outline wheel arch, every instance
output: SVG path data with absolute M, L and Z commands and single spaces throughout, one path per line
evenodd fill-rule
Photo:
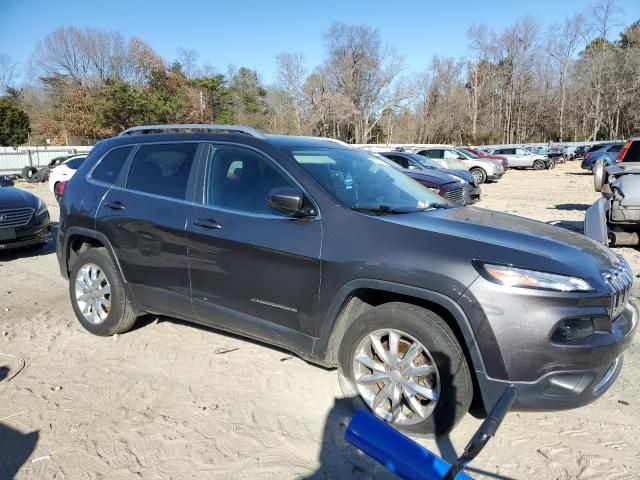
M 90 229 L 79 227 L 70 227 L 65 235 L 63 251 L 64 257 L 64 264 L 68 275 L 75 260 L 82 252 L 90 248 L 105 248 L 111 258 L 116 266 L 121 277 L 126 285 L 126 281 L 121 267 L 116 256 L 112 246 L 107 237 L 101 233 Z

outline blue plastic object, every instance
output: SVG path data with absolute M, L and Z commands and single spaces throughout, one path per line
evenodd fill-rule
M 423 447 L 365 410 L 360 410 L 353 417 L 346 430 L 345 439 L 350 443 L 380 463 L 399 477 L 406 480 L 441 480 L 452 466 L 441 458 Z M 455 480 L 472 480 L 472 478 L 461 471 L 455 476 Z

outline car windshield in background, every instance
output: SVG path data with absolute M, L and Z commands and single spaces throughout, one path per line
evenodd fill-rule
M 460 151 L 464 154 L 465 154 L 469 157 L 474 159 L 478 159 L 480 158 L 478 155 L 471 151 L 464 148 L 461 148 L 457 150 Z
M 290 149 L 289 152 L 300 165 L 321 185 L 342 204 L 351 209 L 375 213 L 407 213 L 445 206 L 452 206 L 449 202 L 413 180 L 375 155 L 358 150 L 337 148 L 306 148 L 302 149 Z
M 416 154 L 411 154 L 411 158 L 417 161 L 418 162 L 422 165 L 428 168 L 439 169 L 442 167 L 430 158 L 422 155 Z

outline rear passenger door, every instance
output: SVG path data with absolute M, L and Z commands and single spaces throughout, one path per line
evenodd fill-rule
M 266 199 L 269 192 L 276 187 L 301 187 L 270 158 L 256 150 L 238 145 L 222 144 L 211 144 L 200 174 L 204 178 L 202 192 L 198 193 L 187 226 L 187 231 L 194 311 L 201 321 L 282 345 L 308 342 L 315 331 L 314 317 L 317 307 L 320 278 L 320 251 L 322 231 L 319 217 L 299 218 L 270 208 Z
M 185 231 L 185 225 L 193 198 L 193 185 L 192 170 L 202 146 L 196 142 L 175 142 L 169 143 L 140 144 L 134 151 L 115 184 L 107 193 L 100 205 L 96 219 L 96 229 L 107 236 L 111 243 L 123 273 L 137 301 L 153 312 L 191 318 L 193 314 L 190 301 L 190 288 Z

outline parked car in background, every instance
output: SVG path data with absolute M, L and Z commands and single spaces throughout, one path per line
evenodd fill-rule
M 602 197 L 593 204 L 587 211 L 585 217 L 585 234 L 603 243 L 618 246 L 640 246 L 640 137 L 628 139 L 619 155 L 620 159 L 609 167 L 603 157 L 596 161 L 593 169 L 595 190 L 602 193 Z
M 582 145 L 584 146 L 579 146 L 575 149 L 572 160 L 582 160 L 584 156 L 584 155 L 591 147 L 591 145 Z
M 406 169 L 431 170 L 435 170 L 449 174 L 459 178 L 475 186 L 477 186 L 475 179 L 469 171 L 461 169 L 449 169 L 443 167 L 431 159 L 422 155 L 410 152 L 405 152 L 394 151 L 390 152 L 381 152 L 380 154 L 388 159 L 390 159 L 401 167 Z
M 417 167 L 412 168 L 402 166 L 403 162 L 398 153 L 392 152 L 378 154 L 387 162 L 404 173 L 444 198 L 459 205 L 469 205 L 480 201 L 480 187 L 476 186 L 473 178 L 470 173 L 463 171 L 465 175 L 469 176 L 471 181 L 464 180 L 459 175 L 449 174 L 443 169 L 429 169 Z M 405 154 L 408 155 L 420 156 L 416 154 Z
M 430 158 L 441 166 L 451 169 L 463 169 L 469 171 L 473 176 L 478 186 L 486 181 L 497 181 L 505 174 L 501 162 L 487 159 L 482 159 L 451 147 L 431 147 L 426 149 L 421 149 L 414 153 Z
M 61 273 L 68 281 L 69 299 L 80 324 L 95 335 L 109 336 L 127 331 L 144 312 L 171 316 L 225 330 L 285 348 L 310 361 L 339 370 L 349 396 L 395 427 L 413 432 L 446 434 L 467 412 L 475 399 L 477 412 L 487 412 L 510 384 L 518 391 L 516 410 L 561 410 L 593 402 L 611 387 L 623 367 L 622 355 L 632 342 L 638 320 L 637 301 L 628 299 L 632 281 L 628 264 L 605 246 L 562 228 L 491 210 L 454 206 L 371 153 L 323 140 L 266 134 L 246 127 L 223 125 L 156 125 L 129 129 L 119 136 L 99 142 L 69 182 L 61 198 L 56 250 Z
M 70 180 L 77 170 L 87 157 L 87 154 L 77 155 L 66 158 L 63 161 L 52 167 L 49 173 L 49 183 L 48 181 L 49 190 L 53 193 L 56 198 L 59 198 L 61 194 L 61 189 L 65 184 L 64 182 Z
M 492 153 L 503 156 L 506 158 L 510 168 L 532 168 L 535 170 L 542 170 L 550 168 L 553 168 L 553 161 L 549 159 L 546 155 L 532 153 L 532 152 L 522 147 L 501 147 L 492 150 Z
M 12 176 L 8 175 L 0 175 L 0 187 L 10 187 L 14 186 L 14 181 Z
M 505 174 L 508 169 L 508 163 L 505 157 L 498 155 L 494 155 L 483 151 L 479 149 L 475 149 L 470 147 L 460 147 L 459 149 L 470 155 L 474 155 L 480 158 L 485 159 L 500 161 L 505 172 Z
M 24 190 L 10 186 L 0 188 L 0 251 L 22 247 L 38 247 L 43 246 L 49 241 L 51 229 L 49 213 L 46 204 L 38 197 Z
M 621 142 L 611 142 L 609 143 L 599 144 L 593 146 L 585 153 L 581 164 L 581 168 L 587 170 L 592 171 L 597 160 L 602 159 L 607 167 L 615 162 L 616 158 L 625 144 Z

